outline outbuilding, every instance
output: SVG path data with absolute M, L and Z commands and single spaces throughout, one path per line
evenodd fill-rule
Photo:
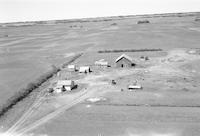
M 122 55 L 118 57 L 115 61 L 116 65 L 116 67 L 126 68 L 135 66 L 136 65 L 133 61 L 132 58 L 125 54 L 122 54 Z
M 58 80 L 55 88 L 55 92 L 57 93 L 60 93 L 64 91 L 71 91 L 75 86 L 75 82 L 71 80 L 59 80 L 59 82 Z
M 142 89 L 142 86 L 138 84 L 136 85 L 129 85 L 128 88 L 129 90 L 133 90 Z
M 103 59 L 97 61 L 95 61 L 95 64 L 96 66 L 107 67 L 109 66 L 108 62 Z
M 68 70 L 71 71 L 76 71 L 76 66 L 74 65 L 68 65 Z
M 79 68 L 79 72 L 82 73 L 87 73 L 91 72 L 91 70 L 89 66 L 82 66 Z

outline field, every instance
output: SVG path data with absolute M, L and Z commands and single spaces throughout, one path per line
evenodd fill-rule
M 59 67 L 66 62 L 72 57 L 78 53 L 84 53 L 81 57 L 73 63 L 79 66 L 84 65 L 91 65 L 93 73 L 87 75 L 69 72 L 64 69 L 61 72 L 61 77 L 56 77 L 49 81 L 47 85 L 37 90 L 42 92 L 59 79 L 73 79 L 80 85 L 74 93 L 65 94 L 57 96 L 41 96 L 42 101 L 36 99 L 37 108 L 33 107 L 28 115 L 21 118 L 15 127 L 11 127 L 18 119 L 20 114 L 26 111 L 30 105 L 29 97 L 15 106 L 13 108 L 0 123 L 2 127 L 2 131 L 9 130 L 15 135 L 20 134 L 59 136 L 69 135 L 72 136 L 135 136 L 198 136 L 200 132 L 200 120 L 199 116 L 200 112 L 200 96 L 199 87 L 200 73 L 199 69 L 200 59 L 199 51 L 200 35 L 200 23 L 194 20 L 200 14 L 196 12 L 193 16 L 145 17 L 129 17 L 122 19 L 115 19 L 107 21 L 72 22 L 61 24 L 39 25 L 11 27 L 0 27 L 0 105 L 2 105 L 16 92 L 23 88 L 30 82 L 34 81 L 42 74 L 49 70 L 52 65 Z M 133 69 L 116 69 L 114 66 L 114 60 L 123 53 L 98 53 L 99 50 L 114 50 L 116 49 L 161 49 L 164 51 L 154 52 L 131 52 L 125 53 L 134 59 L 139 66 Z M 103 58 L 111 64 L 111 68 L 98 68 L 94 66 L 94 61 L 98 60 Z M 136 80 L 143 86 L 142 90 L 131 92 L 127 90 L 127 86 Z M 149 20 L 151 24 L 137 24 L 137 21 L 146 19 Z M 147 56 L 151 59 L 148 61 L 141 61 L 140 56 Z M 88 98 L 102 98 L 96 102 L 88 101 Z M 110 82 L 112 79 L 116 79 L 117 85 L 113 86 Z
M 0 86 L 1 90 L 0 95 L 4 97 L 0 99 L 0 103 L 3 103 L 15 92 L 26 86 L 26 84 L 36 79 L 40 75 L 49 69 L 52 64 L 58 65 L 64 62 L 69 57 L 78 52 L 103 50 L 106 49 L 120 49 L 155 48 L 168 49 L 181 47 L 182 48 L 194 48 L 199 46 L 199 22 L 194 21 L 196 16 L 188 16 L 184 17 L 167 17 L 147 18 L 152 23 L 138 25 L 136 21 L 146 19 L 134 17 L 121 20 L 94 22 L 79 22 L 51 25 L 37 25 L 29 26 L 7 27 L 0 27 L 0 82 L 1 80 Z M 118 24 L 114 26 L 110 24 L 116 23 Z M 70 27 L 75 25 L 77 27 Z

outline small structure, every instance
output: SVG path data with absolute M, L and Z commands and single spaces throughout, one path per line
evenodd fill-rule
M 142 86 L 141 85 L 137 83 L 137 79 L 133 84 L 129 85 L 128 84 L 128 89 L 131 90 L 143 89 L 142 88 Z
M 129 90 L 133 90 L 142 89 L 142 86 L 138 84 L 136 85 L 129 85 L 128 88 Z
M 114 85 L 116 85 L 116 81 L 115 80 L 111 80 L 111 84 Z
M 74 65 L 68 65 L 68 70 L 71 71 L 76 71 L 76 66 Z
M 48 88 L 47 91 L 49 93 L 53 93 L 54 91 L 54 89 L 52 88 Z
M 75 86 L 75 85 L 74 81 L 70 80 L 59 80 L 56 85 L 55 89 L 54 89 L 56 93 L 60 93 L 64 91 L 71 91 Z
M 79 69 L 79 73 L 87 73 L 91 72 L 91 70 L 89 66 L 81 66 Z
M 148 61 L 149 59 L 149 57 L 147 56 L 141 56 L 140 59 L 144 61 Z
M 116 65 L 116 67 L 127 68 L 128 67 L 132 67 L 136 65 L 135 62 L 134 64 L 132 58 L 125 54 L 122 54 L 122 55 L 118 57 L 115 61 Z
M 105 59 L 100 59 L 102 60 L 95 61 L 95 65 L 97 66 L 108 67 L 109 66 L 107 61 L 103 60 Z

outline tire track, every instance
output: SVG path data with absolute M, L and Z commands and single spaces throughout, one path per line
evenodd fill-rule
M 14 134 L 18 136 L 22 136 L 26 133 L 43 124 L 52 119 L 64 111 L 69 109 L 75 105 L 80 103 L 86 99 L 92 96 L 95 92 L 99 90 L 99 85 L 106 84 L 108 84 L 103 82 L 97 83 L 95 79 L 100 77 L 96 76 L 91 79 L 89 77 L 89 81 L 86 77 L 86 83 L 90 84 L 88 85 L 90 86 L 79 95 L 74 98 L 71 102 L 63 106 L 52 112 L 41 118 L 30 124 L 25 126 L 24 128 L 20 129 L 19 128 L 26 120 L 26 118 L 27 120 L 30 114 L 31 116 L 31 112 L 28 112 L 27 115 L 25 115 L 24 119 L 20 119 L 22 120 L 21 122 L 23 123 L 17 123 L 19 124 L 14 126 L 18 126 L 13 129 L 11 134 Z M 33 109 L 34 107 L 35 106 L 31 106 L 33 107 L 29 109 Z M 37 106 L 37 102 L 35 105 Z M 38 101 L 39 102 L 42 100 Z
M 22 136 L 26 133 L 43 124 L 52 119 L 58 115 L 66 110 L 70 109 L 72 107 L 77 104 L 81 102 L 90 96 L 91 93 L 89 93 L 86 91 L 77 98 L 75 98 L 75 100 L 68 104 L 64 106 L 59 108 L 59 109 L 55 111 L 50 113 L 44 117 L 38 120 L 24 128 L 18 131 L 16 131 L 17 135 L 18 136 Z
M 42 101 L 46 95 L 46 94 L 43 96 L 38 96 L 38 101 L 36 97 L 36 100 L 33 104 L 22 116 L 14 125 L 5 132 L 5 134 L 9 134 L 7 135 L 11 134 L 17 130 L 30 116 L 34 111 L 34 110 L 40 106 L 42 102 Z

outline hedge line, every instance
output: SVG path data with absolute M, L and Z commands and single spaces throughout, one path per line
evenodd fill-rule
M 106 50 L 98 51 L 98 53 L 114 53 L 127 52 L 147 52 L 158 51 L 162 51 L 162 49 L 127 49 L 123 50 Z
M 38 88 L 49 79 L 54 76 L 54 75 L 58 73 L 57 72 L 61 71 L 61 69 L 56 67 L 57 66 L 52 65 L 52 69 L 46 73 L 42 75 L 37 79 L 33 82 L 30 83 L 26 86 L 27 87 L 17 92 L 10 98 L 9 98 L 7 102 L 0 107 L 0 118 L 10 109 L 19 102 L 25 98 L 32 92 L 36 89 Z M 70 60 L 62 65 L 62 69 L 63 68 L 73 62 L 77 59 L 82 56 L 83 53 L 81 53 L 75 56 Z
M 62 68 L 64 68 L 68 65 L 72 63 L 77 59 L 83 55 L 83 53 L 81 53 L 79 54 L 74 56 L 71 60 L 67 62 L 62 65 Z
M 55 74 L 59 71 L 60 71 L 60 69 L 54 66 L 52 66 L 52 70 L 51 70 L 46 73 L 42 75 L 37 79 L 33 82 L 29 83 L 25 88 L 17 92 L 10 98 L 8 100 L 5 104 L 3 104 L 0 110 L 0 117 L 1 117 L 10 109 L 20 101 L 22 100 L 29 95 L 32 91 L 36 89 L 49 79 Z

